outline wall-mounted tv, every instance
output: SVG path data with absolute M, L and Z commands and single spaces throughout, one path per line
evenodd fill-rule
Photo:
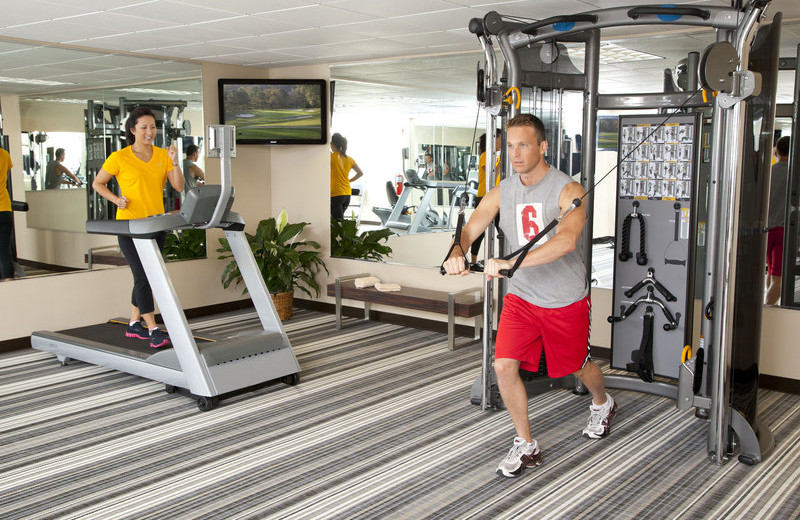
M 326 80 L 300 79 L 218 79 L 220 122 L 224 124 L 236 125 L 236 144 L 327 144 L 327 121 Z

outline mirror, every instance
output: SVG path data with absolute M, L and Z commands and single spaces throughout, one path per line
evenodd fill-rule
M 485 119 L 474 100 L 474 71 L 482 53 L 404 59 L 331 67 L 331 80 L 335 82 L 331 131 L 340 133 L 349 140 L 347 154 L 355 160 L 365 175 L 351 186 L 358 192 L 345 212 L 346 218 L 355 218 L 361 231 L 389 227 L 395 234 L 387 241 L 393 252 L 384 259 L 389 262 L 420 266 L 438 266 L 452 237 L 458 213 L 457 198 L 467 190 L 473 197 L 477 186 L 477 140 L 485 127 Z
M 385 258 L 386 262 L 438 268 L 452 239 L 459 209 L 457 202 L 460 194 L 467 193 L 469 200 L 464 214 L 469 218 L 478 185 L 478 142 L 486 127 L 485 113 L 475 102 L 476 68 L 483 60 L 483 53 L 463 54 L 336 66 L 331 68 L 331 78 L 335 82 L 332 132 L 339 132 L 348 139 L 348 152 L 364 172 L 364 177 L 353 184 L 359 195 L 353 197 L 345 215 L 358 221 L 359 230 L 388 228 L 397 233 L 387 241 L 393 253 Z M 557 166 L 578 178 L 580 166 L 580 145 L 582 94 L 566 91 L 563 102 L 560 146 L 551 145 L 548 154 L 558 154 Z M 607 240 L 597 244 L 599 267 L 592 270 L 595 286 L 610 287 L 613 281 Z M 595 236 L 613 235 L 613 224 L 608 222 L 609 208 L 595 204 L 595 213 L 605 217 L 595 223 Z M 436 181 L 419 186 L 412 178 L 424 178 Z M 523 96 L 525 102 L 531 103 L 529 92 Z M 554 127 L 548 129 L 549 134 L 558 133 Z M 543 116 L 546 121 L 553 120 L 554 116 Z M 477 259 L 484 258 L 481 248 Z M 548 156 L 548 163 L 556 160 Z
M 392 187 L 408 182 L 406 169 L 419 171 L 424 151 L 431 147 L 438 168 L 446 162 L 444 148 L 452 145 L 458 166 L 462 149 L 467 158 L 466 176 L 457 170 L 457 179 L 468 182 L 474 179 L 475 141 L 485 130 L 485 120 L 475 101 L 476 66 L 484 60 L 481 52 L 342 65 L 331 67 L 331 79 L 336 82 L 333 100 L 332 132 L 339 132 L 349 139 L 348 151 L 366 174 L 353 185 L 360 193 L 352 198 L 346 216 L 357 220 L 360 230 L 381 228 L 386 225 L 380 214 L 393 207 Z M 664 68 L 676 66 L 689 49 L 702 51 L 696 40 L 708 37 L 706 32 L 670 36 L 672 50 L 665 56 L 664 40 L 659 38 L 619 40 L 616 45 L 651 53 L 647 61 L 616 62 L 613 54 L 601 63 L 600 93 L 659 92 L 663 89 Z M 446 225 L 454 209 L 447 204 L 454 197 L 440 196 L 437 189 L 429 222 L 439 219 L 444 223 L 444 229 L 429 226 L 420 233 L 409 233 L 402 230 L 388 241 L 393 251 L 387 262 L 429 267 L 439 265 L 451 240 L 453 230 Z M 594 287 L 611 288 L 613 283 L 614 206 L 603 202 L 613 200 L 614 180 L 599 184 L 595 192 L 592 278 Z M 794 70 L 779 72 L 777 104 L 795 101 Z M 616 149 L 602 147 L 596 154 L 596 180 L 616 166 Z M 794 57 L 797 52 L 794 41 L 782 45 L 782 56 Z M 422 195 L 408 197 L 411 212 L 418 210 Z M 777 120 L 776 127 L 786 135 L 790 130 L 789 121 Z M 794 276 L 785 280 L 787 295 L 797 286 Z M 800 297 L 796 295 L 790 304 L 787 297 L 782 305 L 799 305 Z M 573 133 L 569 135 L 575 150 L 580 147 Z M 561 106 L 567 109 L 581 101 L 572 100 Z M 797 23 L 785 23 L 784 30 L 797 28 Z M 614 116 L 621 112 L 607 111 L 602 116 Z M 564 170 L 563 153 L 558 164 Z
M 121 129 L 126 113 L 136 105 L 147 104 L 156 115 L 159 126 L 158 147 L 174 143 L 182 153 L 189 144 L 200 145 L 197 166 L 204 170 L 201 66 L 197 64 L 110 53 L 99 53 L 50 46 L 0 41 L 0 53 L 9 58 L 13 77 L 0 82 L 0 90 L 7 113 L 14 113 L 7 104 L 18 101 L 19 120 L 3 119 L 4 132 L 19 128 L 22 161 L 13 168 L 16 176 L 22 171 L 24 194 L 17 190 L 13 198 L 28 202 L 29 212 L 15 212 L 16 230 L 15 242 L 18 261 L 17 277 L 127 264 L 118 252 L 116 237 L 85 234 L 86 219 L 113 218 L 113 209 L 88 187 L 107 156 L 125 145 Z M 177 233 L 168 242 L 167 260 L 205 257 L 205 236 Z M 168 186 L 164 194 L 166 211 L 178 208 L 183 197 Z

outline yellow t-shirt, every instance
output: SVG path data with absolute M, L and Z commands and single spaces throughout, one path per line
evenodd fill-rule
M 8 172 L 13 166 L 10 156 L 4 149 L 0 149 L 0 211 L 11 211 L 11 201 L 10 196 L 7 190 L 7 178 Z
M 479 158 L 478 175 L 479 173 L 479 185 L 477 191 L 477 197 L 483 197 L 486 193 L 486 183 L 485 174 L 486 158 L 486 154 L 484 151 Z M 501 180 L 501 176 L 498 171 L 499 166 L 500 162 L 500 158 L 498 156 L 496 159 L 495 170 L 496 179 L 495 186 L 499 185 Z
M 134 155 L 132 148 L 128 146 L 110 155 L 103 164 L 102 168 L 117 179 L 121 191 L 121 195 L 126 197 L 129 201 L 126 208 L 117 210 L 116 219 L 123 220 L 141 218 L 164 213 L 163 196 L 163 190 L 168 174 L 173 168 L 172 162 L 166 150 L 154 146 L 152 159 L 146 163 Z
M 337 151 L 333 151 L 330 156 L 330 169 L 331 179 L 330 181 L 331 193 L 330 197 L 346 195 L 351 195 L 352 192 L 349 180 L 349 173 L 356 161 L 351 156 L 344 156 Z

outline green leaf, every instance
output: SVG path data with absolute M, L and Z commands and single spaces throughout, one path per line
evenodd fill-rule
M 379 261 L 384 260 L 384 255 L 391 256 L 392 248 L 379 242 L 386 241 L 394 234 L 390 229 L 386 228 L 358 233 L 357 223 L 353 220 L 343 220 L 331 219 L 331 256 L 363 259 Z
M 302 232 L 309 223 L 288 223 L 284 210 L 276 221 L 273 217 L 259 222 L 254 235 L 245 234 L 268 291 L 272 293 L 287 292 L 298 289 L 312 297 L 312 290 L 318 297 L 321 289 L 315 277 L 321 270 L 328 271 L 321 257 L 320 244 L 315 241 L 305 241 L 301 239 Z M 235 280 L 237 285 L 243 281 L 233 258 L 228 254 L 219 258 L 230 260 L 223 273 L 222 280 L 223 286 L 227 288 Z M 221 247 L 216 250 L 220 253 L 230 252 L 229 244 L 220 239 Z

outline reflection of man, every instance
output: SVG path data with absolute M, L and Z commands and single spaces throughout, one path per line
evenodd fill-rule
M 434 163 L 433 159 L 433 155 L 430 153 L 425 153 L 424 156 L 424 166 L 423 164 L 424 171 L 421 179 L 432 180 L 441 180 L 442 176 L 442 172 L 440 167 Z
M 50 161 L 46 168 L 45 185 L 45 189 L 58 189 L 63 184 L 78 186 L 83 184 L 78 177 L 71 172 L 62 164 L 65 156 L 65 150 L 59 147 L 55 152 L 55 159 Z
M 767 226 L 768 230 L 767 241 L 767 262 L 768 280 L 766 296 L 766 305 L 776 305 L 780 298 L 780 291 L 782 274 L 784 225 L 786 210 L 786 193 L 788 186 L 788 167 L 790 140 L 789 136 L 783 136 L 776 142 L 773 152 L 778 161 L 772 166 L 770 180 L 769 203 Z
M 185 180 L 185 185 L 184 192 L 194 187 L 198 184 L 205 184 L 204 172 L 196 163 L 199 156 L 199 147 L 191 143 L 186 149 L 185 152 L 186 157 L 183 162 L 183 172 Z

